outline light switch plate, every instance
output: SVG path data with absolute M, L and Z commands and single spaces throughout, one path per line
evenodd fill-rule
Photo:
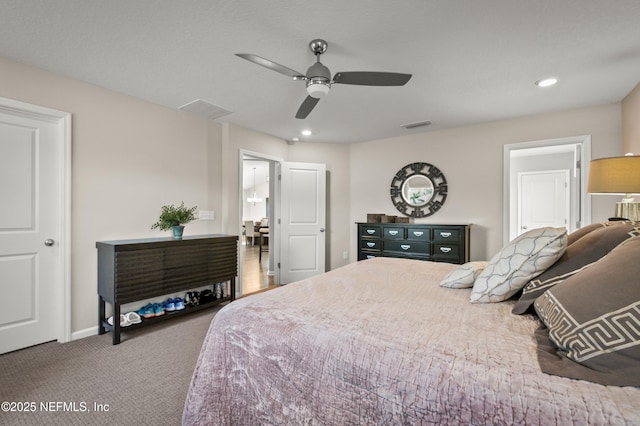
M 198 213 L 198 219 L 201 220 L 215 220 L 215 213 L 214 211 L 200 210 Z

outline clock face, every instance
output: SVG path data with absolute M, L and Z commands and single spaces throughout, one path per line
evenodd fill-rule
M 440 209 L 444 203 L 447 195 L 447 182 L 442 172 L 436 167 L 431 164 L 419 162 L 409 164 L 398 171 L 392 180 L 390 190 L 390 194 L 392 202 L 400 212 L 407 216 L 417 218 L 430 216 Z

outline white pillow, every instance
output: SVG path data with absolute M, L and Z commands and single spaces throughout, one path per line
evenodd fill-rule
M 479 274 L 480 274 L 488 263 L 487 261 L 475 261 L 473 262 L 469 262 L 461 265 L 452 271 L 441 281 L 440 286 L 450 288 L 454 288 L 458 289 L 463 288 L 471 288 Z
M 521 235 L 512 241 L 493 257 L 474 283 L 470 299 L 471 303 L 477 303 L 500 302 L 508 299 L 516 293 L 530 280 L 543 272 L 557 261 L 566 250 L 567 242 L 567 232 L 565 228 L 553 228 L 547 227 L 531 230 Z

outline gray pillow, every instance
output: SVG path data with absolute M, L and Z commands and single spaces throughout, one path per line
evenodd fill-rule
M 549 374 L 591 381 L 605 385 L 624 386 L 640 386 L 640 286 L 638 280 L 640 276 L 640 237 L 632 237 L 623 242 L 603 258 L 544 293 L 534 304 L 537 313 L 547 329 L 539 330 L 536 336 L 539 346 L 538 359 L 542 371 Z
M 500 302 L 508 299 L 522 289 L 527 282 L 541 273 L 556 262 L 566 249 L 567 233 L 565 228 L 553 228 L 547 227 L 532 230 L 520 235 L 500 250 L 489 262 L 485 268 L 475 281 L 470 298 L 471 303 L 489 303 Z
M 584 236 L 593 231 L 604 227 L 616 225 L 635 224 L 640 224 L 639 222 L 635 222 L 630 220 L 617 220 L 613 221 L 610 221 L 594 223 L 583 227 L 575 231 L 568 235 L 567 242 L 568 246 L 572 244 Z
M 604 256 L 623 241 L 635 235 L 640 235 L 640 223 L 626 221 L 628 222 L 612 222 L 600 223 L 595 229 L 586 234 L 570 245 L 560 259 L 552 266 L 544 272 L 527 283 L 524 287 L 518 301 L 512 310 L 513 314 L 525 314 L 537 298 L 550 288 L 558 284 Z
M 569 246 L 575 242 L 589 233 L 595 230 L 607 225 L 604 223 L 592 223 L 594 224 L 587 225 L 569 234 L 567 238 L 567 245 Z

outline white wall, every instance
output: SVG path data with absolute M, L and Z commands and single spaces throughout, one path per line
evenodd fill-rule
M 622 100 L 623 114 L 622 119 L 623 137 L 623 154 L 630 152 L 634 153 L 636 155 L 640 155 L 640 83 L 638 83 L 634 89 Z
M 0 96 L 72 113 L 72 200 L 71 319 L 73 332 L 97 326 L 97 259 L 95 245 L 96 241 L 169 235 L 166 231 L 151 230 L 149 226 L 157 220 L 161 205 L 184 202 L 189 206 L 197 205 L 200 209 L 217 210 L 220 204 L 210 186 L 220 185 L 221 177 L 208 163 L 216 161 L 214 153 L 220 150 L 218 141 L 210 136 L 220 133 L 220 125 L 173 110 L 0 58 Z M 221 230 L 221 221 L 195 222 L 187 225 L 185 235 L 215 232 Z
M 471 223 L 471 260 L 486 260 L 499 250 L 503 243 L 502 234 L 503 195 L 502 191 L 503 169 L 503 145 L 508 144 L 590 134 L 592 138 L 592 158 L 620 155 L 622 148 L 621 121 L 621 103 L 607 105 L 528 117 L 459 128 L 415 134 L 402 137 L 367 142 L 351 145 L 350 186 L 352 252 L 355 253 L 355 222 L 365 222 L 367 213 L 399 214 L 390 200 L 389 191 L 392 178 L 399 169 L 412 162 L 425 162 L 433 164 L 442 170 L 448 182 L 448 196 L 442 208 L 432 216 L 416 220 L 415 223 L 456 224 Z M 611 215 L 612 203 L 607 196 L 599 199 L 594 196 L 592 207 L 592 221 L 604 220 Z

